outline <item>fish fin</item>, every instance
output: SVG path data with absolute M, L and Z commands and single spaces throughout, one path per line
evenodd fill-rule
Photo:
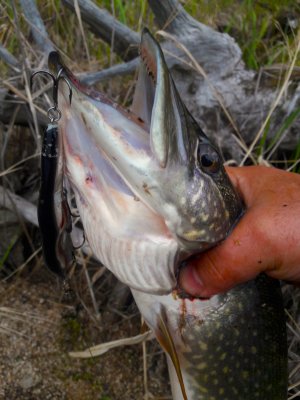
M 148 106 L 148 112 L 151 111 L 151 115 L 157 116 L 151 119 L 150 129 L 151 149 L 162 168 L 166 167 L 169 159 L 175 157 L 185 161 L 187 160 L 187 148 L 189 141 L 189 135 L 187 130 L 186 109 L 179 95 L 167 66 L 162 49 L 159 44 L 147 29 L 143 30 L 140 49 L 141 60 L 141 64 L 136 97 L 138 101 L 143 96 L 143 107 Z M 145 94 L 139 94 L 140 90 L 149 86 L 149 80 L 153 87 L 152 91 Z M 149 105 L 152 105 L 150 110 Z M 150 102 L 151 98 L 152 104 Z
M 133 100 L 131 107 L 131 111 L 136 115 L 143 120 L 148 127 L 150 127 L 152 110 L 154 97 L 154 85 L 151 79 L 147 79 L 147 72 L 145 67 L 142 62 L 140 64 L 138 78 L 135 89 Z
M 141 329 L 140 333 L 143 334 L 151 329 L 149 327 L 148 325 L 145 321 L 144 319 L 142 322 Z
M 182 373 L 178 356 L 175 345 L 168 327 L 166 322 L 167 318 L 165 309 L 161 307 L 161 313 L 159 314 L 157 323 L 158 329 L 155 333 L 158 340 L 160 344 L 170 357 L 174 366 L 179 383 L 181 388 L 182 394 L 184 400 L 188 400 L 183 379 Z

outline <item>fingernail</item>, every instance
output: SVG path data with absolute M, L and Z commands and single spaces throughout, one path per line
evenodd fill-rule
M 205 291 L 203 283 L 194 265 L 189 265 L 187 266 L 183 266 L 180 270 L 179 272 L 178 283 L 179 288 L 186 293 L 195 297 L 206 298 L 204 291 Z

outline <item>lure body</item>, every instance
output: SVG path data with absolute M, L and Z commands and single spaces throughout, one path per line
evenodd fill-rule
M 64 67 L 56 52 L 50 54 L 49 65 L 62 72 L 73 88 L 72 107 L 68 103 L 66 91 L 61 91 L 60 102 L 63 111 L 60 126 L 65 158 L 65 171 L 75 194 L 78 208 L 89 244 L 97 257 L 122 281 L 130 286 L 143 316 L 170 357 L 170 376 L 174 399 L 205 400 L 286 400 L 287 376 L 286 334 L 280 290 L 277 283 L 263 275 L 222 295 L 213 296 L 211 300 L 181 299 L 176 295 L 176 277 L 181 264 L 187 257 L 216 245 L 227 236 L 243 212 L 242 202 L 232 186 L 222 165 L 219 153 L 202 131 L 183 104 L 167 68 L 160 46 L 146 30 L 142 36 L 141 51 L 142 62 L 133 105 L 133 112 L 126 112 L 101 94 L 81 85 L 68 69 Z
M 37 212 L 42 244 L 44 260 L 47 267 L 54 273 L 63 278 L 66 278 L 66 270 L 73 260 L 72 242 L 70 237 L 70 233 L 72 228 L 71 219 L 67 199 L 66 192 L 63 186 L 61 172 L 59 166 L 60 162 L 59 147 L 59 135 L 57 123 L 50 123 L 44 132 L 41 157 L 41 180 L 38 204 Z

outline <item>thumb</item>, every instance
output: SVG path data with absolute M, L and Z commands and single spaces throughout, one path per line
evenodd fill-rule
M 272 257 L 272 253 L 266 258 L 267 252 L 271 253 L 271 248 L 268 252 L 268 245 L 263 237 L 259 240 L 259 232 L 248 224 L 248 219 L 252 217 L 246 214 L 227 239 L 218 246 L 202 254 L 196 258 L 191 259 L 180 271 L 178 281 L 179 287 L 186 293 L 195 297 L 209 297 L 217 293 L 224 292 L 236 285 L 251 279 L 261 272 L 269 268 L 269 261 Z

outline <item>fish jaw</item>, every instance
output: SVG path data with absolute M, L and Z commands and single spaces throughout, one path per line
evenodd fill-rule
M 115 171 L 104 153 L 92 136 L 86 135 L 83 121 L 77 116 L 81 113 L 73 104 L 76 104 L 76 93 L 74 93 L 74 102 L 71 107 L 62 95 L 60 101 L 64 109 L 60 124 L 60 130 L 63 141 L 65 164 L 65 172 L 74 191 L 78 208 L 89 244 L 97 258 L 115 274 L 123 282 L 134 289 L 161 294 L 170 292 L 176 284 L 175 267 L 178 263 L 179 253 L 179 246 L 170 233 L 163 218 L 137 197 Z
M 157 211 L 164 216 L 167 225 L 181 247 L 191 254 L 207 249 L 215 245 L 226 237 L 242 214 L 243 205 L 239 196 L 235 191 L 223 167 L 221 157 L 216 148 L 209 140 L 187 109 L 182 101 L 167 67 L 162 50 L 149 31 L 145 29 L 142 34 L 140 52 L 142 60 L 132 108 L 135 113 L 145 120 L 149 127 L 150 135 L 150 144 L 152 155 L 160 167 L 158 176 L 154 177 L 160 181 L 158 192 L 160 202 Z
M 56 53 L 51 53 L 49 62 L 68 79 L 73 91 L 72 104 L 69 104 L 69 88 L 65 85 L 60 85 L 59 105 L 63 111 L 60 127 L 64 142 L 64 151 L 66 160 L 66 171 L 77 195 L 81 214 L 85 216 L 84 225 L 89 242 L 94 242 L 92 248 L 97 256 L 125 283 L 132 287 L 155 293 L 170 292 L 176 282 L 175 275 L 181 261 L 190 255 L 204 250 L 215 245 L 226 237 L 241 213 L 242 205 L 225 172 L 219 154 L 192 117 L 181 100 L 167 67 L 159 45 L 149 32 L 145 31 L 142 36 L 141 50 L 142 64 L 133 105 L 133 112 L 124 111 L 102 94 L 81 85 L 68 69 L 63 66 Z M 153 282 L 145 274 L 145 280 L 150 284 L 143 287 L 141 279 L 129 278 L 130 270 L 125 273 L 121 261 L 121 257 L 130 257 L 119 249 L 112 250 L 110 243 L 116 243 L 119 236 L 126 242 L 128 249 L 137 237 L 142 238 L 141 253 L 153 251 L 153 260 L 162 247 L 166 249 L 165 261 L 159 260 L 150 263 L 151 254 L 145 258 L 149 261 L 142 265 L 136 264 L 135 269 L 155 275 L 160 271 L 165 275 L 165 280 Z M 113 263 L 112 260 L 116 251 L 120 251 L 118 259 Z M 105 243 L 104 236 L 109 242 L 100 252 L 101 243 Z M 144 87 L 148 93 L 139 90 Z M 142 256 L 139 262 L 146 261 Z M 91 186 L 93 195 L 89 192 Z M 147 242 L 152 243 L 148 248 Z

